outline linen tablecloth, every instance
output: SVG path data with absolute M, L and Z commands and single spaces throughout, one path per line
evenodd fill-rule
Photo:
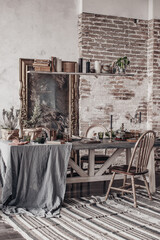
M 64 198 L 66 183 L 67 168 L 71 150 L 73 144 L 69 143 L 65 144 L 50 145 L 42 144 L 34 145 L 12 146 L 7 142 L 0 141 L 0 154 L 1 172 L 2 194 L 2 209 L 6 214 L 19 213 L 24 213 L 33 214 L 37 216 L 47 217 L 51 217 L 55 216 L 59 214 L 61 205 Z

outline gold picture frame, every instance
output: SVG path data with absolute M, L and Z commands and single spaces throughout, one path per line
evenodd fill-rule
M 29 78 L 28 71 L 33 71 L 33 65 L 34 59 L 20 58 L 19 61 L 19 75 L 20 87 L 19 91 L 20 103 L 20 129 L 22 133 L 23 131 L 24 123 L 28 120 L 29 96 L 28 80 Z M 71 135 L 75 134 L 78 135 L 79 131 L 79 113 L 78 108 L 79 96 L 78 91 L 79 93 L 79 80 L 78 76 L 74 75 L 69 75 L 69 134 Z

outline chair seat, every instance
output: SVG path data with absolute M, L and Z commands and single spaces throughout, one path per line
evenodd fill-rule
M 160 158 L 155 158 L 155 161 L 160 161 Z
M 136 189 L 137 185 L 135 185 L 135 180 L 138 180 L 134 177 L 137 175 L 141 175 L 143 178 L 146 190 L 147 190 L 149 198 L 152 200 L 152 196 L 149 187 L 145 174 L 148 173 L 147 167 L 149 160 L 151 152 L 153 148 L 156 137 L 156 135 L 154 131 L 150 130 L 148 130 L 140 136 L 135 145 L 130 159 L 129 164 L 117 166 L 114 166 L 110 167 L 110 172 L 113 172 L 112 177 L 110 181 L 106 195 L 106 200 L 107 200 L 111 189 L 121 191 L 123 196 L 124 192 L 133 194 L 134 207 L 136 208 L 137 207 L 136 194 Z M 112 186 L 116 173 L 125 175 L 124 176 L 123 183 L 121 187 L 112 187 Z M 131 176 L 130 177 L 132 187 L 132 191 L 125 189 L 128 185 L 127 179 L 127 175 Z M 144 189 L 144 186 L 138 183 L 138 187 L 143 187 Z M 138 173 L 135 166 L 138 166 Z M 136 165 L 131 165 L 134 163 Z
M 109 157 L 110 156 L 104 155 L 100 155 L 96 154 L 95 157 L 95 164 L 101 164 L 105 162 Z M 81 157 L 81 162 L 88 162 L 89 156 L 87 155 L 85 155 Z
M 114 166 L 110 168 L 111 173 L 112 172 L 124 174 L 129 175 L 140 175 L 145 174 L 149 171 L 147 169 L 144 171 L 140 172 L 136 172 L 136 167 L 133 166 L 131 167 L 129 172 L 127 172 L 128 166 L 129 165 L 121 165 L 119 166 Z

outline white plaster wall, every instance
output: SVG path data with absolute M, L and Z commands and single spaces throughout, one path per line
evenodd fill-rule
M 49 58 L 52 56 L 56 56 L 66 60 L 77 61 L 78 57 L 78 34 L 77 21 L 78 13 L 83 12 L 92 12 L 102 14 L 147 19 L 149 11 L 148 6 L 150 6 L 151 16 L 160 17 L 160 0 L 89 0 L 0 0 L 0 122 L 2 118 L 1 113 L 3 108 L 9 109 L 13 105 L 17 108 L 19 108 L 19 58 Z
M 160 0 L 152 0 L 153 4 L 153 15 L 152 19 L 160 19 Z
M 137 18 L 140 19 L 148 19 L 148 0 L 82 0 L 83 3 L 82 10 L 84 12 L 94 13 L 108 15 L 123 17 Z M 160 0 L 155 0 L 158 1 Z
M 148 11 L 148 19 L 160 19 L 160 0 L 149 0 Z
M 3 108 L 9 109 L 13 105 L 17 108 L 19 108 L 19 58 L 42 58 L 47 59 L 53 56 L 59 57 L 65 60 L 77 61 L 78 57 L 78 30 L 77 25 L 78 17 L 77 0 L 4 0 L 0 0 L 0 122 L 1 120 L 1 113 Z
M 83 11 L 83 6 L 82 8 L 83 4 L 83 0 L 77 0 L 76 2 L 77 6 L 77 10 L 78 14 L 81 14 Z
M 149 0 L 148 3 L 148 19 L 153 19 L 153 0 Z

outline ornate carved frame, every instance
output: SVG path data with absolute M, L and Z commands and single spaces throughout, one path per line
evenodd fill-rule
M 34 59 L 19 58 L 19 75 L 20 87 L 19 91 L 20 103 L 20 123 L 21 133 L 23 128 L 24 122 L 28 117 L 28 75 L 27 71 L 29 71 L 32 67 L 32 65 L 34 61 Z M 78 105 L 79 99 L 79 79 L 77 75 L 69 75 L 69 131 L 71 136 L 73 134 L 78 135 L 79 131 L 79 113 L 78 109 L 79 109 Z

